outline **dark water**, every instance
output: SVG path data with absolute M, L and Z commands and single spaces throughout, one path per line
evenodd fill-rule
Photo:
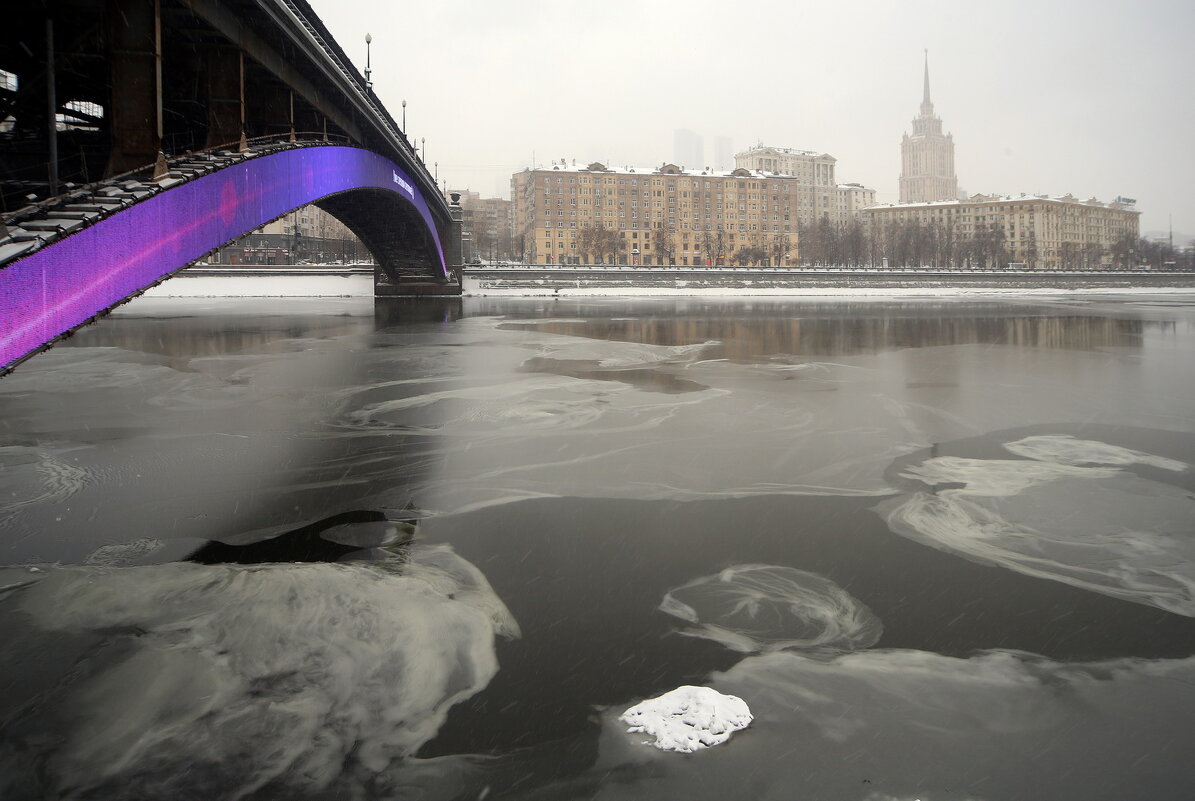
M 0 380 L 0 628 L 0 798 L 839 799 L 1190 799 L 1195 777 L 1195 401 L 1195 304 L 1175 295 L 981 300 L 463 300 L 142 300 Z M 756 719 L 724 744 L 691 756 L 652 749 L 617 720 L 630 705 L 688 683 L 744 698 Z

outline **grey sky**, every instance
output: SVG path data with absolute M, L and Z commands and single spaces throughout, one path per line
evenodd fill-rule
M 974 192 L 1071 194 L 1108 200 L 1119 194 L 1138 198 L 1143 230 L 1164 229 L 1171 213 L 1176 231 L 1195 234 L 1195 46 L 1195 2 L 1176 0 L 1135 3 L 1104 0 L 1010 0 L 1000 5 L 931 0 L 794 2 L 790 0 L 651 2 L 647 0 L 456 0 L 422 3 L 369 0 L 312 0 L 312 4 L 347 52 L 364 68 L 366 31 L 371 35 L 374 88 L 397 118 L 406 99 L 409 134 L 427 139 L 428 158 L 450 184 L 494 196 L 516 169 L 561 158 L 654 166 L 673 158 L 673 130 L 685 127 L 705 136 L 708 163 L 714 136 L 731 136 L 736 151 L 758 143 L 825 151 L 838 158 L 837 178 L 875 187 L 881 202 L 895 202 L 900 165 L 899 143 L 921 101 L 922 49 L 929 48 L 933 102 L 955 142 L 959 186 Z

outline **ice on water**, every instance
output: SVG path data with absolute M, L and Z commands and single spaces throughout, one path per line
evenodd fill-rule
M 1096 464 L 1111 465 L 1122 465 L 1141 464 L 1177 472 L 1187 469 L 1187 463 L 1092 440 L 1082 440 L 1069 436 L 1054 436 L 1044 435 L 1027 437 L 1004 445 L 1007 450 L 1019 456 L 1049 462 L 1072 465 Z
M 40 579 L 2 597 L 9 615 L 19 608 L 45 636 L 107 633 L 110 645 L 89 651 L 67 678 L 15 713 L 12 735 L 0 749 L 0 797 L 36 797 L 28 772 L 52 764 L 53 794 L 93 797 L 167 797 L 181 787 L 198 797 L 240 797 L 264 790 L 280 796 L 306 796 L 356 770 L 371 774 L 412 753 L 436 733 L 453 704 L 480 691 L 497 671 L 493 636 L 518 634 L 517 625 L 478 570 L 444 546 L 414 548 L 409 558 L 379 563 L 318 563 L 241 566 L 180 563 L 133 567 L 76 566 L 48 568 Z M 42 708 L 57 709 L 52 721 L 37 711 Z
M 602 788 L 583 797 L 606 800 L 669 798 L 802 798 L 963 800 L 1022 797 L 1029 787 L 1033 798 L 1178 798 L 1175 789 L 1189 787 L 1190 762 L 1178 744 L 1189 741 L 1189 717 L 1195 713 L 1195 659 L 1153 661 L 1132 659 L 1067 664 L 1020 652 L 987 651 L 963 659 L 918 650 L 862 650 L 829 658 L 787 651 L 751 656 L 707 681 L 715 690 L 742 698 L 753 710 L 749 748 L 715 749 L 713 769 L 703 769 L 700 763 L 668 758 L 626 740 L 623 721 L 614 712 L 606 716 L 602 754 L 590 773 Z
M 1064 437 L 1034 436 L 1004 445 L 1008 450 L 1034 460 L 1013 460 L 934 457 L 905 469 L 901 476 L 921 481 L 932 488 L 885 501 L 876 508 L 893 531 L 929 545 L 976 560 L 1189 616 L 1195 616 L 1195 541 L 1191 537 L 1191 521 L 1195 519 L 1195 499 L 1187 489 L 1147 478 L 1114 465 L 1142 464 L 1174 471 L 1186 468 L 1183 463 L 1105 443 Z
M 622 714 L 620 720 L 628 725 L 629 733 L 644 733 L 656 738 L 651 744 L 660 750 L 690 753 L 726 742 L 734 732 L 747 727 L 753 718 L 747 704 L 741 699 L 732 695 L 726 695 L 707 687 L 686 685 L 635 705 Z
M 881 621 L 867 607 L 832 581 L 816 574 L 787 567 L 771 565 L 746 564 L 729 567 L 717 574 L 703 577 L 668 592 L 660 606 L 661 610 L 691 624 L 682 634 L 714 640 L 735 651 L 746 653 L 794 648 L 832 648 L 846 650 L 869 647 L 878 640 L 882 631 Z

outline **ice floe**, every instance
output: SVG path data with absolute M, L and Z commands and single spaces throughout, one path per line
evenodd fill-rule
M 975 560 L 1189 616 L 1195 616 L 1195 540 L 1191 536 L 1191 521 L 1195 519 L 1195 497 L 1182 487 L 1151 480 L 1115 466 L 1080 466 L 1084 464 L 1146 464 L 1170 470 L 1182 469 L 1182 463 L 1100 442 L 1043 436 L 1025 438 L 1004 446 L 1012 452 L 1057 461 L 974 459 L 949 456 L 930 458 L 904 469 L 899 475 L 925 483 L 931 488 L 881 502 L 877 509 L 892 531 L 928 545 Z
M 2 596 L 8 616 L 32 622 L 24 638 L 100 636 L 110 644 L 86 652 L 75 668 L 11 710 L 11 726 L 0 749 L 0 793 L 4 798 L 65 797 L 168 797 L 184 791 L 195 797 L 241 798 L 259 791 L 279 797 L 309 797 L 349 772 L 374 773 L 411 754 L 436 734 L 452 705 L 484 688 L 496 671 L 494 635 L 516 636 L 518 626 L 479 571 L 445 546 L 415 548 L 390 562 L 279 564 L 244 566 L 180 563 L 133 567 L 53 567 L 36 581 Z
M 661 610 L 693 625 L 680 633 L 713 640 L 735 651 L 746 653 L 794 648 L 832 648 L 846 650 L 869 647 L 878 640 L 882 631 L 881 621 L 867 607 L 832 581 L 815 574 L 783 566 L 744 564 L 728 568 L 715 575 L 703 577 L 668 592 L 660 606 Z
M 619 719 L 628 725 L 629 733 L 644 733 L 656 738 L 651 744 L 660 750 L 690 753 L 726 742 L 734 732 L 747 727 L 753 719 L 747 704 L 741 698 L 720 693 L 710 688 L 686 685 L 635 705 L 625 711 Z

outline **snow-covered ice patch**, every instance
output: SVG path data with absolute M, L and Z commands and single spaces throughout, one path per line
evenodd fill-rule
M 726 742 L 733 732 L 746 728 L 754 719 L 746 702 L 736 696 L 722 694 L 712 688 L 686 685 L 654 698 L 646 700 L 629 708 L 619 719 L 628 725 L 629 733 L 645 733 L 656 738 L 651 744 L 662 750 L 690 753 Z
M 693 624 L 681 634 L 711 639 L 741 653 L 763 652 L 792 648 L 826 647 L 847 650 L 869 647 L 878 640 L 882 631 L 881 621 L 867 607 L 831 580 L 815 574 L 782 566 L 747 564 L 728 568 L 715 575 L 703 577 L 668 592 L 660 606 L 662 611 Z

